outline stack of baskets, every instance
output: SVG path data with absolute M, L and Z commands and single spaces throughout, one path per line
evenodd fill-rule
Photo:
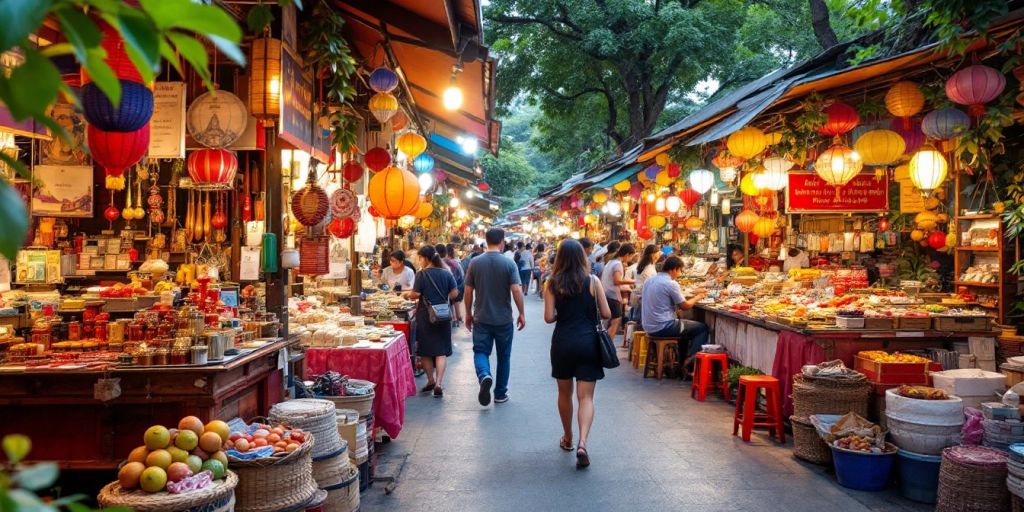
M 101 507 L 122 507 L 141 512 L 230 512 L 236 510 L 235 490 L 239 482 L 239 476 L 232 471 L 228 471 L 224 479 L 215 481 L 205 488 L 180 494 L 173 494 L 168 492 L 150 493 L 140 490 L 124 490 L 117 480 L 103 487 L 99 493 L 98 500 Z
M 347 440 L 352 461 L 358 468 L 360 475 L 360 490 L 366 490 L 372 478 L 372 458 L 375 438 L 373 426 L 373 417 L 372 413 L 375 383 L 368 381 L 356 379 L 348 379 L 346 383 L 346 389 L 361 388 L 359 391 L 365 394 L 353 394 L 346 396 L 325 396 L 324 399 L 332 401 L 336 406 L 338 419 L 337 428 L 343 438 Z
M 304 509 L 306 505 L 323 500 L 312 477 L 312 465 L 311 454 L 316 439 L 310 435 L 297 450 L 278 457 L 266 457 L 258 459 L 244 460 L 230 459 L 230 467 L 239 473 L 239 484 L 236 490 L 237 499 L 236 512 L 267 512 Z
M 953 446 L 943 450 L 940 470 L 936 512 L 948 512 L 969 510 L 979 512 L 1010 510 L 1010 494 L 1007 488 L 1008 476 L 1006 454 L 992 448 L 972 446 Z
M 832 454 L 830 448 L 821 438 L 809 418 L 813 415 L 844 415 L 852 411 L 861 416 L 866 416 L 869 396 L 871 389 L 870 383 L 862 376 L 837 379 L 831 378 L 817 378 L 798 374 L 794 376 L 792 397 L 794 412 L 790 419 L 792 424 L 794 440 L 794 456 L 812 463 L 825 465 L 831 462 Z
M 339 436 L 336 411 L 334 403 L 328 400 L 312 399 L 298 399 L 274 405 L 270 412 L 270 419 L 275 423 L 279 422 L 311 432 L 315 440 L 312 451 L 311 473 L 317 487 L 329 494 L 322 509 L 332 512 L 351 512 L 359 509 L 359 494 L 357 485 L 351 485 L 358 479 L 358 472 L 350 464 L 348 454 L 348 443 Z
M 1008 474 L 1006 483 L 1008 489 L 1011 494 L 1011 500 L 1014 512 L 1024 512 L 1024 444 L 1014 444 L 1009 446 L 1009 454 L 1007 462 L 1007 466 Z

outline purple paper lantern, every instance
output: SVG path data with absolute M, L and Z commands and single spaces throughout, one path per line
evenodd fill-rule
M 122 92 L 119 104 L 115 107 L 95 83 L 89 83 L 82 88 L 81 100 L 85 118 L 90 124 L 103 131 L 112 132 L 130 132 L 139 130 L 148 123 L 153 113 L 154 105 L 153 93 L 145 85 L 125 80 L 120 80 Z
M 660 171 L 660 167 L 656 165 L 652 165 L 644 169 L 644 173 L 647 178 L 651 180 L 654 180 Z
M 958 136 L 970 128 L 970 119 L 968 115 L 962 111 L 954 108 L 942 108 L 929 113 L 922 119 L 921 128 L 924 134 L 933 139 L 946 140 Z
M 914 118 L 909 118 L 909 127 L 905 124 L 908 119 L 901 118 L 892 120 L 890 126 L 892 131 L 894 131 L 904 139 L 906 146 L 904 154 L 911 155 L 925 143 L 926 137 L 924 133 L 921 129 L 921 120 Z
M 370 87 L 375 91 L 379 93 L 389 93 L 395 89 L 399 82 L 399 78 L 395 72 L 386 67 L 378 67 L 371 72 L 368 82 Z

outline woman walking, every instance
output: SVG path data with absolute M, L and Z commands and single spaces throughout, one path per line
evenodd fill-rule
M 558 409 L 563 428 L 563 434 L 559 442 L 560 449 L 572 451 L 573 379 L 578 403 L 579 440 L 576 447 L 577 467 L 582 468 L 590 465 L 587 442 L 594 415 L 593 400 L 596 382 L 604 377 L 596 327 L 601 320 L 611 316 L 601 281 L 591 275 L 584 251 L 579 242 L 566 238 L 558 247 L 553 268 L 544 291 L 544 318 L 546 323 L 555 323 L 551 349 L 552 376 L 558 381 Z
M 429 311 L 432 305 L 446 304 L 457 296 L 458 292 L 454 278 L 437 253 L 434 247 L 428 245 L 419 249 L 417 253 L 421 270 L 416 275 L 413 289 L 404 295 L 411 300 L 418 300 L 415 317 L 417 346 L 416 355 L 420 356 L 428 381 L 420 392 L 432 391 L 435 397 L 443 396 L 442 385 L 446 367 L 446 358 L 452 354 L 452 331 L 451 320 L 435 323 L 431 323 Z
M 609 337 L 614 341 L 622 324 L 623 310 L 623 299 L 622 288 L 628 289 L 635 281 L 625 278 L 625 268 L 630 265 L 636 254 L 634 246 L 630 243 L 620 245 L 614 254 L 610 254 L 600 277 L 610 307 L 611 315 L 607 328 Z
M 454 277 L 458 294 L 451 302 L 454 320 L 453 324 L 453 328 L 457 328 L 461 326 L 462 322 L 462 304 L 464 292 L 464 272 L 459 262 L 455 260 L 454 246 L 450 244 L 445 245 L 440 243 L 435 246 L 435 250 Z

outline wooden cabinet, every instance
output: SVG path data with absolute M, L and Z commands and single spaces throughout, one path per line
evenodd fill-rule
M 1016 244 L 1008 243 L 1004 236 L 1004 228 L 999 215 L 985 211 L 978 212 L 970 209 L 977 206 L 963 204 L 961 200 L 964 183 L 958 171 L 955 186 L 955 217 L 950 228 L 957 238 L 954 262 L 955 269 L 954 282 L 957 291 L 964 291 L 977 297 L 976 305 L 989 310 L 1000 324 L 1005 322 L 1013 303 L 1017 290 L 1017 277 L 1007 271 L 1016 259 L 1017 250 Z

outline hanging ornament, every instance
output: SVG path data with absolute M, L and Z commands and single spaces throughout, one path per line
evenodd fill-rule
M 396 141 L 396 147 L 405 155 L 408 160 L 412 161 L 426 149 L 427 143 L 425 138 L 419 134 L 414 132 L 406 132 L 398 137 Z
M 754 173 L 747 173 L 740 181 L 740 190 L 742 194 L 749 196 L 756 196 L 760 191 L 754 179 Z
M 948 164 L 944 156 L 932 146 L 926 145 L 913 155 L 908 166 L 908 172 L 915 187 L 919 189 L 924 197 L 930 197 L 933 191 L 941 185 L 947 176 Z
M 381 123 L 387 123 L 391 118 L 399 109 L 399 105 L 397 100 L 392 94 L 385 92 L 374 94 L 369 101 L 368 107 L 372 115 Z
M 339 218 L 335 217 L 328 225 L 328 232 L 333 236 L 340 239 L 348 238 L 353 234 L 355 226 L 355 221 L 351 218 Z
M 930 233 L 927 239 L 928 245 L 937 250 L 941 249 L 946 246 L 946 233 L 937 230 Z
M 871 166 L 886 166 L 897 162 L 904 154 L 906 145 L 902 137 L 897 133 L 891 130 L 881 129 L 875 129 L 865 133 L 855 141 L 854 148 L 860 155 L 864 164 Z
M 759 188 L 777 191 L 785 189 L 788 185 L 788 172 L 795 164 L 791 161 L 785 158 L 779 157 L 768 157 L 763 162 L 763 169 L 760 174 L 761 183 L 757 184 Z
M 909 127 L 910 118 L 920 112 L 923 107 L 925 102 L 925 98 L 918 84 L 910 81 L 898 81 L 887 92 L 884 99 L 887 110 L 894 116 L 903 120 L 905 127 Z
M 343 166 L 342 171 L 342 175 L 345 180 L 350 183 L 354 183 L 362 179 L 364 171 L 363 172 L 363 167 L 354 161 L 350 161 Z
M 674 181 L 668 174 L 667 170 L 661 170 L 656 176 L 654 180 L 657 185 L 664 186 L 668 186 Z
M 662 167 L 668 166 L 671 162 L 671 158 L 667 151 L 658 154 L 655 158 L 655 162 Z
M 834 144 L 821 154 L 815 162 L 815 173 L 827 183 L 837 188 L 843 186 L 859 174 L 863 167 L 863 163 L 859 154 L 852 149 L 841 144 Z
M 372 177 L 369 184 L 369 191 L 368 195 L 371 203 L 384 219 L 393 220 L 414 213 L 419 206 L 419 183 L 414 174 L 408 171 L 391 166 L 386 168 Z
M 614 185 L 613 184 L 613 189 L 619 192 L 625 192 L 629 191 L 631 187 L 631 183 L 627 179 L 622 181 L 618 182 Z
M 110 132 L 131 132 L 139 130 L 148 123 L 153 113 L 154 107 L 153 93 L 145 85 L 125 80 L 119 80 L 122 92 L 119 104 L 115 107 L 95 83 L 89 83 L 82 88 L 81 101 L 84 115 L 89 124 L 100 130 Z
M 903 122 L 894 119 L 891 123 L 891 130 L 897 133 L 904 141 L 905 146 L 904 155 L 911 155 L 926 142 L 926 137 L 921 128 L 921 122 L 917 119 L 910 119 L 909 129 L 905 127 Z
M 724 183 L 729 184 L 735 180 L 737 176 L 738 172 L 736 167 L 724 167 L 719 169 L 720 177 Z
M 389 68 L 381 66 L 373 70 L 369 76 L 368 83 L 371 89 L 378 93 L 390 93 L 399 85 L 399 76 Z
M 330 202 L 331 212 L 335 218 L 346 218 L 351 216 L 358 208 L 358 197 L 351 191 L 344 188 L 339 188 L 332 193 L 330 197 Z
M 738 214 L 737 214 L 734 220 L 734 224 L 740 232 L 746 233 L 750 233 L 760 218 L 755 212 L 749 209 L 745 209 Z
M 774 219 L 766 217 L 760 217 L 754 224 L 751 230 L 753 234 L 761 238 L 768 238 L 774 234 L 777 230 L 777 225 Z
M 378 146 L 367 151 L 364 157 L 364 162 L 367 167 L 374 172 L 378 172 L 390 165 L 392 160 L 390 153 L 385 149 Z
M 921 123 L 921 130 L 928 137 L 939 140 L 947 140 L 957 137 L 970 128 L 970 119 L 968 115 L 962 111 L 958 109 L 948 107 L 935 110 L 924 116 Z
M 747 126 L 731 134 L 727 139 L 726 144 L 732 155 L 748 160 L 760 153 L 767 147 L 767 138 L 762 130 L 752 126 Z
M 691 232 L 697 232 L 701 230 L 704 224 L 704 221 L 698 217 L 691 216 L 685 220 L 684 225 L 685 229 Z
M 639 181 L 630 185 L 629 191 L 629 195 L 633 200 L 638 200 L 642 197 L 643 189 L 643 185 Z
M 692 188 L 700 194 L 707 193 L 714 185 L 714 176 L 711 171 L 704 169 L 697 169 L 690 172 L 688 179 Z
M 674 163 L 670 163 L 667 167 L 667 173 L 669 177 L 674 179 L 679 177 L 681 174 L 681 165 Z
M 404 129 L 408 124 L 409 119 L 403 110 L 399 109 L 391 118 L 390 120 L 392 131 L 396 133 Z
M 299 223 L 307 227 L 319 224 L 327 218 L 330 206 L 330 201 L 325 191 L 317 184 L 315 167 L 311 165 L 305 186 L 294 193 L 291 199 L 291 209 L 294 216 Z
M 238 160 L 234 152 L 224 149 L 202 149 L 191 152 L 187 160 L 187 169 L 194 184 L 199 187 L 230 187 L 233 183 L 238 167 Z
M 824 109 L 822 113 L 828 116 L 823 126 L 818 129 L 820 134 L 830 137 L 840 136 L 852 130 L 859 122 L 859 117 L 856 111 L 852 106 L 840 101 L 836 101 Z
M 144 81 L 135 65 L 131 60 L 126 50 L 127 44 L 115 28 L 104 22 L 99 22 L 101 36 L 100 47 L 106 51 L 106 56 L 103 60 L 111 69 L 117 79 L 140 84 Z M 81 81 L 83 85 L 93 82 L 92 78 L 84 67 L 81 70 Z
M 702 194 L 696 190 L 692 188 L 687 188 L 680 192 L 678 196 L 688 208 L 691 208 L 699 202 L 702 198 Z
M 247 127 L 249 116 L 245 103 L 235 95 L 229 92 L 217 89 L 200 95 L 189 105 L 186 115 L 186 128 L 195 141 L 209 148 L 221 148 L 229 146 L 239 139 Z
M 150 129 L 148 124 L 133 132 L 111 132 L 103 131 L 90 124 L 87 129 L 87 141 L 95 163 L 104 168 L 107 176 L 121 176 L 130 166 L 134 165 L 145 156 L 148 149 L 150 138 Z
M 104 211 L 104 217 L 111 223 L 115 221 L 119 218 L 119 212 L 118 208 L 111 203 Z
M 413 168 L 416 172 L 425 173 L 434 169 L 435 161 L 433 157 L 426 153 L 422 153 L 413 159 Z
M 956 72 L 947 80 L 945 88 L 947 97 L 955 103 L 968 106 L 968 112 L 971 116 L 978 117 L 984 114 L 985 108 L 984 104 L 997 98 L 1004 90 L 1006 83 L 1006 78 L 999 71 L 994 68 L 980 64 L 976 64 L 966 67 Z

